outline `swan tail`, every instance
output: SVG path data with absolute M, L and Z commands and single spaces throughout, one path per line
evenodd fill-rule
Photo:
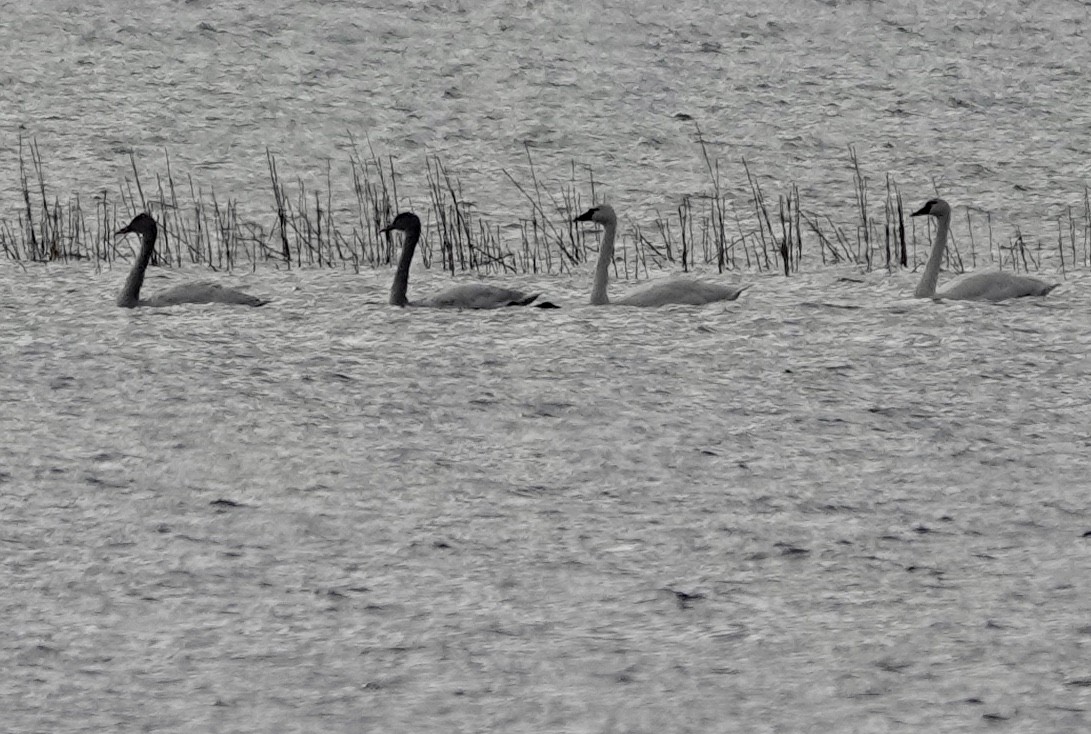
M 752 286 L 752 284 L 745 284 L 740 286 L 736 292 L 727 299 L 731 301 L 737 300 L 741 294 Z

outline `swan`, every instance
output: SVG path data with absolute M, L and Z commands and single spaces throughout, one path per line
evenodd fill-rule
M 492 309 L 510 306 L 529 306 L 540 294 L 527 294 L 517 290 L 479 283 L 456 286 L 420 301 L 409 302 L 407 298 L 408 276 L 412 260 L 421 232 L 421 222 L 418 216 L 411 211 L 399 213 L 388 226 L 380 230 L 380 234 L 398 230 L 404 232 L 404 242 L 390 294 L 389 304 L 396 306 L 416 306 L 437 308 Z M 553 304 L 544 302 L 536 305 L 542 308 L 557 308 Z
M 726 286 L 689 279 L 672 279 L 650 285 L 613 302 L 614 304 L 644 307 L 654 307 L 671 304 L 703 305 L 719 301 L 734 301 L 748 286 Z M 576 218 L 575 222 L 590 221 L 604 225 L 605 233 L 597 262 L 590 304 L 595 305 L 607 305 L 611 303 L 607 294 L 608 272 L 613 260 L 617 221 L 615 212 L 609 204 L 602 204 L 588 210 Z
M 150 299 L 141 300 L 139 296 L 146 270 L 151 259 L 157 237 L 158 228 L 154 219 L 146 213 L 140 213 L 125 227 L 117 232 L 115 237 L 135 232 L 140 235 L 142 242 L 140 254 L 134 263 L 117 301 L 118 306 L 128 308 L 141 306 L 150 307 L 161 307 L 187 303 L 221 303 L 254 306 L 264 305 L 267 301 L 234 289 L 226 288 L 215 283 L 199 282 L 180 285 L 158 294 Z
M 1012 298 L 1030 296 L 1045 296 L 1060 284 L 1049 284 L 1035 278 L 1000 272 L 977 273 L 966 277 L 944 292 L 937 294 L 936 290 L 941 264 L 946 247 L 951 215 L 951 206 L 942 199 L 931 199 L 910 216 L 932 216 L 938 219 L 935 241 L 920 281 L 913 296 L 919 298 L 998 301 Z

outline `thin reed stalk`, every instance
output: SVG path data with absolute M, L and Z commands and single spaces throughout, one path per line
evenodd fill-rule
M 163 169 L 151 172 L 130 152 L 128 172 L 113 190 L 93 195 L 93 208 L 78 193 L 65 201 L 48 187 L 43 156 L 36 141 L 19 137 L 19 202 L 8 218 L 0 217 L 0 256 L 16 261 L 91 259 L 97 266 L 132 256 L 130 248 L 112 237 L 121 220 L 146 210 L 162 222 L 156 262 L 169 265 L 199 264 L 222 271 L 268 263 L 276 267 L 390 267 L 396 259 L 396 244 L 377 233 L 401 208 L 397 162 L 349 136 L 349 197 L 344 202 L 335 195 L 334 162 L 328 158 L 316 180 L 282 176 L 280 162 L 272 150 L 265 150 L 271 192 L 269 216 L 246 217 L 238 201 L 197 183 L 191 174 L 179 176 L 167 151 L 163 152 Z M 700 128 L 696 127 L 696 149 L 708 177 L 704 190 L 680 197 L 677 204 L 642 221 L 638 212 L 626 213 L 626 226 L 619 236 L 616 266 L 623 276 L 646 277 L 652 268 L 777 271 L 787 276 L 801 271 L 808 260 L 825 265 L 851 263 L 862 268 L 914 268 L 925 254 L 928 234 L 906 226 L 903 196 L 893 175 L 885 173 L 885 197 L 873 206 L 869 190 L 870 177 L 853 147 L 848 148 L 848 173 L 854 197 L 851 211 L 819 212 L 802 200 L 799 187 L 790 183 L 773 199 L 748 161 L 743 158 L 737 182 L 730 182 L 725 165 L 715 158 Z M 473 205 L 457 175 L 436 155 L 426 160 L 427 198 L 418 213 L 426 224 L 420 247 L 422 262 L 452 273 L 564 273 L 596 256 L 595 234 L 572 221 L 588 205 L 600 200 L 601 188 L 590 165 L 572 161 L 563 175 L 553 180 L 538 167 L 529 145 L 524 145 L 525 165 L 520 175 L 502 171 L 527 208 L 504 224 L 488 218 Z M 1056 246 L 1016 228 L 997 236 L 990 211 L 967 211 L 965 219 L 969 266 L 1033 271 L 1054 262 L 1063 274 L 1076 267 L 1091 268 L 1091 189 L 1084 187 L 1081 204 L 1070 203 L 1057 220 Z M 955 231 L 947 249 L 950 269 L 964 269 Z

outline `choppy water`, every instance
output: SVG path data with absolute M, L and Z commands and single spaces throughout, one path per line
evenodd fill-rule
M 176 731 L 966 731 L 1005 721 L 1012 731 L 1075 731 L 1086 727 L 1091 701 L 1087 583 L 1091 569 L 1087 483 L 1089 428 L 1087 278 L 1071 280 L 1047 299 L 999 305 L 913 301 L 910 276 L 843 281 L 835 271 L 800 279 L 763 278 L 735 304 L 646 310 L 584 306 L 583 279 L 534 281 L 567 309 L 465 313 L 394 309 L 382 304 L 386 275 L 271 271 L 240 278 L 254 293 L 278 295 L 262 310 L 203 306 L 128 311 L 111 305 L 121 274 L 43 265 L 23 271 L 4 265 L 1 485 L 4 561 L 2 702 L 9 731 L 171 730 Z M 440 281 L 418 273 L 413 288 L 423 294 Z
M 20 266 L 0 261 L 0 589 L 7 634 L 0 639 L 0 716 L 5 731 L 657 731 L 1083 731 L 1091 708 L 1087 451 L 1091 445 L 1088 275 L 1071 275 L 1048 298 L 993 305 L 912 300 L 915 275 L 813 270 L 793 279 L 737 274 L 755 285 L 736 304 L 650 310 L 588 308 L 589 272 L 515 283 L 543 291 L 565 309 L 456 314 L 386 307 L 389 273 L 257 270 L 218 277 L 274 301 L 260 310 L 204 306 L 128 311 L 112 305 L 125 274 L 78 264 Z M 591 166 L 635 219 L 707 184 L 691 127 L 671 115 L 692 113 L 725 160 L 745 154 L 766 176 L 799 181 L 813 201 L 851 209 L 851 181 L 841 151 L 852 142 L 878 174 L 891 169 L 905 190 L 930 195 L 933 176 L 951 198 L 997 210 L 1016 199 L 1009 222 L 1048 233 L 1059 205 L 1080 197 L 1087 172 L 1086 6 L 1076 3 L 961 3 L 948 12 L 926 3 L 768 3 L 760 7 L 641 3 L 571 7 L 557 3 L 155 3 L 0 5 L 0 126 L 12 136 L 0 155 L 9 172 L 19 124 L 38 139 L 56 188 L 93 193 L 126 175 L 128 147 L 149 161 L 168 148 L 174 168 L 262 208 L 265 145 L 283 154 L 301 175 L 323 177 L 322 156 L 340 157 L 349 130 L 412 168 L 438 151 L 491 211 L 518 208 L 501 170 L 519 170 L 527 141 L 546 176 L 564 177 L 571 157 Z M 149 292 L 207 272 L 153 271 Z M 448 280 L 415 270 L 410 290 L 423 295 Z M 408 174 L 403 196 L 424 194 Z
M 1051 243 L 1057 237 L 1055 220 L 1071 206 L 1081 213 L 1091 153 L 1085 122 L 1091 115 L 1087 5 L 1075 0 L 976 0 L 940 8 L 929 2 L 610 2 L 581 4 L 520 0 L 389 2 L 333 1 L 68 3 L 0 3 L 0 130 L 8 139 L 0 153 L 2 201 L 9 212 L 19 207 L 16 134 L 38 139 L 54 193 L 94 195 L 132 177 L 127 151 L 135 151 L 149 188 L 152 174 L 167 174 L 164 152 L 171 154 L 173 175 L 242 202 L 244 210 L 267 215 L 272 209 L 265 150 L 281 156 L 281 175 L 324 187 L 329 158 L 333 187 L 347 200 L 349 135 L 398 161 L 403 201 L 425 205 L 424 160 L 437 153 L 463 181 L 465 197 L 504 224 L 531 211 L 503 171 L 530 185 L 525 146 L 529 144 L 548 192 L 571 177 L 571 162 L 594 169 L 599 191 L 639 223 L 674 210 L 683 194 L 709 191 L 710 179 L 688 114 L 701 126 L 712 157 L 723 161 L 722 185 L 748 214 L 749 188 L 739 162 L 743 156 L 774 194 L 797 181 L 806 208 L 848 223 L 858 219 L 846 147 L 854 145 L 875 190 L 892 174 L 910 201 L 927 199 L 937 186 L 950 201 L 990 210 L 1002 222 Z

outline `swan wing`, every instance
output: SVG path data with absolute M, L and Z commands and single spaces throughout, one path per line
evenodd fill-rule
M 160 293 L 141 304 L 153 307 L 162 307 L 190 303 L 195 304 L 218 303 L 258 307 L 268 302 L 239 290 L 225 287 L 216 283 L 199 282 L 180 285 Z
M 1049 284 L 1035 278 L 1005 273 L 990 272 L 974 274 L 962 279 L 940 295 L 938 298 L 958 300 L 977 300 L 996 301 L 1029 296 L 1044 296 L 1060 284 Z
M 735 301 L 748 286 L 730 286 L 685 279 L 673 279 L 651 285 L 630 294 L 616 301 L 620 305 L 654 307 L 672 304 L 691 305 L 698 306 L 720 301 Z
M 512 306 L 525 306 L 534 301 L 539 294 L 527 294 L 517 290 L 483 284 L 466 284 L 453 287 L 419 302 L 415 305 L 437 308 L 490 309 Z

